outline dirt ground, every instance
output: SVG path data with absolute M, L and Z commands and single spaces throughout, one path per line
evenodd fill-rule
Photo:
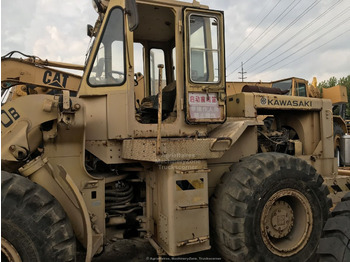
M 125 239 L 123 240 L 109 241 L 104 251 L 100 256 L 96 257 L 91 261 L 96 262 L 113 262 L 117 261 L 126 262 L 135 262 L 156 261 L 160 261 L 155 250 L 146 239 Z M 161 261 L 224 261 L 215 250 L 209 250 L 189 255 L 178 257 L 163 257 Z

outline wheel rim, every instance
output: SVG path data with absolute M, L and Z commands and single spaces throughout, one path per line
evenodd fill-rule
M 311 206 L 304 194 L 296 190 L 287 188 L 276 192 L 270 197 L 263 208 L 260 224 L 260 230 L 262 238 L 267 248 L 276 255 L 284 257 L 291 256 L 297 253 L 307 244 L 311 234 L 313 223 Z
M 8 241 L 2 237 L 1 240 L 1 248 L 2 256 L 3 258 L 3 254 L 7 259 L 7 261 L 12 262 L 20 262 L 22 261 L 20 256 L 15 247 Z

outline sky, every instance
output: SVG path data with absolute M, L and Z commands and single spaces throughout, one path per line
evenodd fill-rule
M 199 2 L 217 10 L 224 10 L 225 18 L 226 60 L 226 73 L 228 81 L 240 81 L 241 62 L 243 63 L 244 81 L 271 81 L 294 76 L 306 79 L 311 81 L 313 76 L 317 77 L 318 81 L 328 80 L 332 75 L 338 78 L 350 75 L 350 0 L 248 0 L 244 1 L 230 0 L 203 0 Z M 90 40 L 86 33 L 86 25 L 95 23 L 97 15 L 92 6 L 91 0 L 1 0 L 1 56 L 13 50 L 17 50 L 30 55 L 35 55 L 49 60 L 83 64 Z

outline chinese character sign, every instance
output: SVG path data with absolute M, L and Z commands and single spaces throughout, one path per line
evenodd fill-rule
M 189 104 L 190 118 L 195 119 L 216 119 L 220 118 L 220 110 L 218 102 L 216 93 L 211 93 L 207 94 L 203 93 L 189 93 Z

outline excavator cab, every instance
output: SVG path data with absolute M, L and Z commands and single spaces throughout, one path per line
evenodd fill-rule
M 274 88 L 278 88 L 283 91 L 287 92 L 288 91 L 287 95 L 298 96 L 304 97 L 308 97 L 311 96 L 307 93 L 309 92 L 308 87 L 308 83 L 306 80 L 298 78 L 292 77 L 293 78 L 284 79 L 272 82 L 272 87 Z

